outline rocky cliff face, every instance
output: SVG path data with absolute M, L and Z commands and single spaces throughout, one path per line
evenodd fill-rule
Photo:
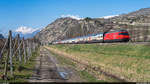
M 135 22 L 136 24 L 136 22 L 139 23 L 150 23 L 150 8 L 143 8 L 137 11 L 132 12 L 127 14 L 123 14 L 119 16 L 111 18 L 110 20 L 117 22 L 122 22 L 130 24 L 131 23 Z
M 53 41 L 60 40 L 77 37 L 78 36 L 83 36 L 88 34 L 101 32 L 105 32 L 113 30 L 124 29 L 128 30 L 131 35 L 132 39 L 132 40 L 136 41 L 140 41 L 139 38 L 142 38 L 141 42 L 142 40 L 143 42 L 143 37 L 145 39 L 146 37 L 146 39 L 149 38 L 143 35 L 147 34 L 147 35 L 149 34 L 150 22 L 150 8 L 145 8 L 134 12 L 128 13 L 130 14 L 125 14 L 111 18 L 107 19 L 101 18 L 88 18 L 88 17 L 84 19 L 78 20 L 67 17 L 65 18 L 59 18 L 50 24 L 41 31 L 34 37 L 38 39 L 43 43 L 43 44 L 52 42 Z M 146 31 L 143 31 L 144 30 Z M 136 40 L 135 39 L 136 37 Z
M 108 20 L 105 20 L 105 23 L 104 20 L 99 20 L 88 18 L 86 18 L 82 20 L 78 20 L 67 17 L 68 18 L 60 18 L 55 21 L 47 26 L 47 27 L 37 34 L 36 37 L 37 38 L 43 43 L 48 43 L 53 41 L 66 39 L 68 38 L 72 38 L 74 37 L 87 35 L 89 34 L 101 32 L 105 30 L 106 31 L 111 28 L 110 26 L 104 27 L 104 25 L 110 24 L 112 23 Z

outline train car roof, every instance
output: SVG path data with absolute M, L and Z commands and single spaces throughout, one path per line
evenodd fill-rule
M 66 39 L 67 40 L 71 40 L 81 38 L 89 37 L 90 36 L 94 36 L 99 34 L 103 34 L 103 32 L 95 34 L 90 34 L 85 36 L 75 37 L 76 38 Z
M 94 34 L 89 34 L 85 36 L 80 36 L 73 38 L 66 39 L 62 40 L 56 40 L 59 41 L 63 41 L 70 40 L 74 40 L 79 38 L 83 38 L 91 36 L 94 36 L 99 34 L 103 34 L 103 32 L 98 33 Z
M 128 30 L 120 29 L 122 30 L 110 31 L 105 33 L 110 33 L 119 32 L 123 32 Z

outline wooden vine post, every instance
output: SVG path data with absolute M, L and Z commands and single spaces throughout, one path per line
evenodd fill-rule
M 13 78 L 13 61 L 12 56 L 13 56 L 12 43 L 12 33 L 13 32 L 9 31 L 9 56 L 10 68 L 11 75 Z
M 7 75 L 8 67 L 8 61 L 9 53 L 7 51 L 7 57 L 6 55 L 5 63 L 4 72 L 3 79 L 6 80 L 8 79 Z
M 29 61 L 30 53 L 29 44 L 29 40 L 27 40 L 27 53 L 28 51 L 27 56 L 27 57 Z
M 10 64 L 11 77 L 12 75 L 13 77 L 13 70 L 12 57 L 12 33 L 13 32 L 9 31 L 9 35 L 7 40 L 8 40 L 6 44 L 7 48 L 8 48 L 7 55 L 5 60 L 4 73 L 3 79 L 6 80 L 8 79 L 7 75 L 8 69 L 8 60 Z M 4 45 L 4 47 L 5 47 L 5 46 Z
M 18 34 L 17 38 L 18 36 L 18 51 L 19 63 L 19 71 L 21 71 L 22 60 L 21 49 L 22 48 L 20 48 L 22 43 L 20 39 L 20 35 Z
M 26 51 L 24 39 L 23 37 L 23 46 L 24 58 L 24 63 L 26 63 L 26 59 L 27 59 L 26 55 Z
M 29 59 L 32 55 L 32 51 L 31 46 L 31 42 L 30 40 L 29 47 Z

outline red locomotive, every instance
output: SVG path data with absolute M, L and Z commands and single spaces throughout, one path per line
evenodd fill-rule
M 125 30 L 121 30 L 117 31 L 109 32 L 104 33 L 104 37 L 103 35 L 104 39 L 104 42 L 128 42 L 130 38 L 130 37 L 127 31 Z

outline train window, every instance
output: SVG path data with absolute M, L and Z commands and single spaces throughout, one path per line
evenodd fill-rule
M 119 35 L 130 35 L 127 33 L 119 33 Z

